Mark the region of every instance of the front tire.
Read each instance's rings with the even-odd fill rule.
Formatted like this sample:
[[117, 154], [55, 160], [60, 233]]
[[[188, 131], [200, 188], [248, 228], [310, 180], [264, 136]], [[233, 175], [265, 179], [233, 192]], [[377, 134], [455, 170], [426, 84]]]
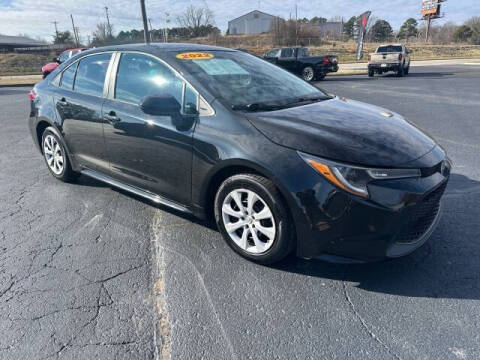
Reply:
[[310, 82], [314, 80], [316, 75], [314, 70], [313, 67], [309, 66], [306, 66], [302, 71], [302, 76], [303, 80]]
[[79, 174], [73, 171], [65, 147], [62, 142], [54, 132], [52, 127], [47, 127], [42, 135], [42, 151], [47, 167], [52, 175], [59, 180], [66, 182], [70, 182], [74, 181], [78, 178]]
[[294, 233], [291, 219], [285, 203], [280, 193], [271, 181], [259, 175], [247, 174], [239, 174], [226, 179], [218, 189], [215, 199], [215, 218], [218, 228], [228, 245], [236, 252], [245, 258], [260, 264], [271, 264], [279, 261], [288, 256], [294, 247]]

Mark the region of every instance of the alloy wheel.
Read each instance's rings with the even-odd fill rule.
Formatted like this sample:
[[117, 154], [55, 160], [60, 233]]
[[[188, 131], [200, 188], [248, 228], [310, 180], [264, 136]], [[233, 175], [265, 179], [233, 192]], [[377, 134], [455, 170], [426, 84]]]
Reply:
[[272, 211], [263, 199], [253, 191], [245, 189], [235, 189], [228, 194], [225, 198], [222, 205], [222, 215], [223, 223], [228, 234], [237, 246], [248, 253], [257, 255], [264, 253], [270, 249], [274, 242], [276, 233], [275, 220]]
[[64, 154], [60, 145], [55, 137], [51, 135], [47, 135], [44, 140], [43, 149], [45, 158], [49, 167], [54, 174], [59, 175], [63, 172], [65, 161]]
[[314, 74], [313, 69], [310, 67], [305, 67], [307, 68], [303, 69], [303, 74], [302, 72], [303, 78], [304, 80], [309, 81], [313, 80]]

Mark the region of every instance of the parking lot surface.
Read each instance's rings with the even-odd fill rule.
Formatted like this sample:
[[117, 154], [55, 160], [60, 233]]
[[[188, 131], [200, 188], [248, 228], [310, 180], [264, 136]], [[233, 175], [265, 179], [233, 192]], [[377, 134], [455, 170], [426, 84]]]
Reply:
[[0, 359], [73, 358], [131, 359], [160, 358], [187, 359], [476, 359], [480, 357], [480, 119], [480, 67], [470, 66], [416, 67], [408, 77], [328, 77], [317, 85], [332, 93], [386, 107], [403, 115], [436, 138], [454, 161], [454, 170], [443, 203], [443, 216], [429, 243], [408, 257], [383, 263], [356, 265], [330, 264], [322, 261], [291, 258], [273, 268], [255, 265], [234, 254], [212, 226], [153, 205], [83, 177], [78, 184], [62, 184], [50, 176], [42, 159], [34, 147], [26, 126], [28, 111], [27, 89], [0, 88], [0, 142], [4, 150], [0, 155], [0, 242], [1, 287], [0, 292]]

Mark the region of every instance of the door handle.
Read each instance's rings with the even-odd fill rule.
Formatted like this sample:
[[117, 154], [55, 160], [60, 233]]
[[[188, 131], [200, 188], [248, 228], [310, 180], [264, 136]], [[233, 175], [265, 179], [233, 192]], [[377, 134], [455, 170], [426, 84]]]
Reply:
[[122, 120], [118, 117], [117, 117], [115, 112], [113, 111], [112, 111], [105, 115], [104, 114], [104, 119], [110, 123], [113, 124], [120, 122]]
[[61, 105], [65, 105], [64, 106], [68, 105], [67, 101], [66, 101], [65, 97], [63, 97], [57, 102]]

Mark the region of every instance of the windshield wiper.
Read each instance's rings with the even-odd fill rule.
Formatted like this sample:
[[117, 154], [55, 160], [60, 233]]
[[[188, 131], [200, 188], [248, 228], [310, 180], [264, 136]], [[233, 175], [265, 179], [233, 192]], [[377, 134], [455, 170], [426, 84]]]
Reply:
[[249, 104], [239, 104], [233, 105], [231, 106], [232, 110], [241, 110], [250, 112], [263, 111], [270, 111], [280, 109], [283, 107], [277, 104], [256, 103], [251, 103]]
[[313, 96], [307, 97], [309, 96], [295, 98], [288, 102], [271, 104], [272, 103], [259, 103], [241, 104], [233, 105], [231, 106], [232, 110], [241, 110], [250, 112], [263, 111], [270, 111], [283, 109], [293, 107], [298, 104], [309, 103], [328, 100], [333, 98], [330, 96], [326, 96]]

